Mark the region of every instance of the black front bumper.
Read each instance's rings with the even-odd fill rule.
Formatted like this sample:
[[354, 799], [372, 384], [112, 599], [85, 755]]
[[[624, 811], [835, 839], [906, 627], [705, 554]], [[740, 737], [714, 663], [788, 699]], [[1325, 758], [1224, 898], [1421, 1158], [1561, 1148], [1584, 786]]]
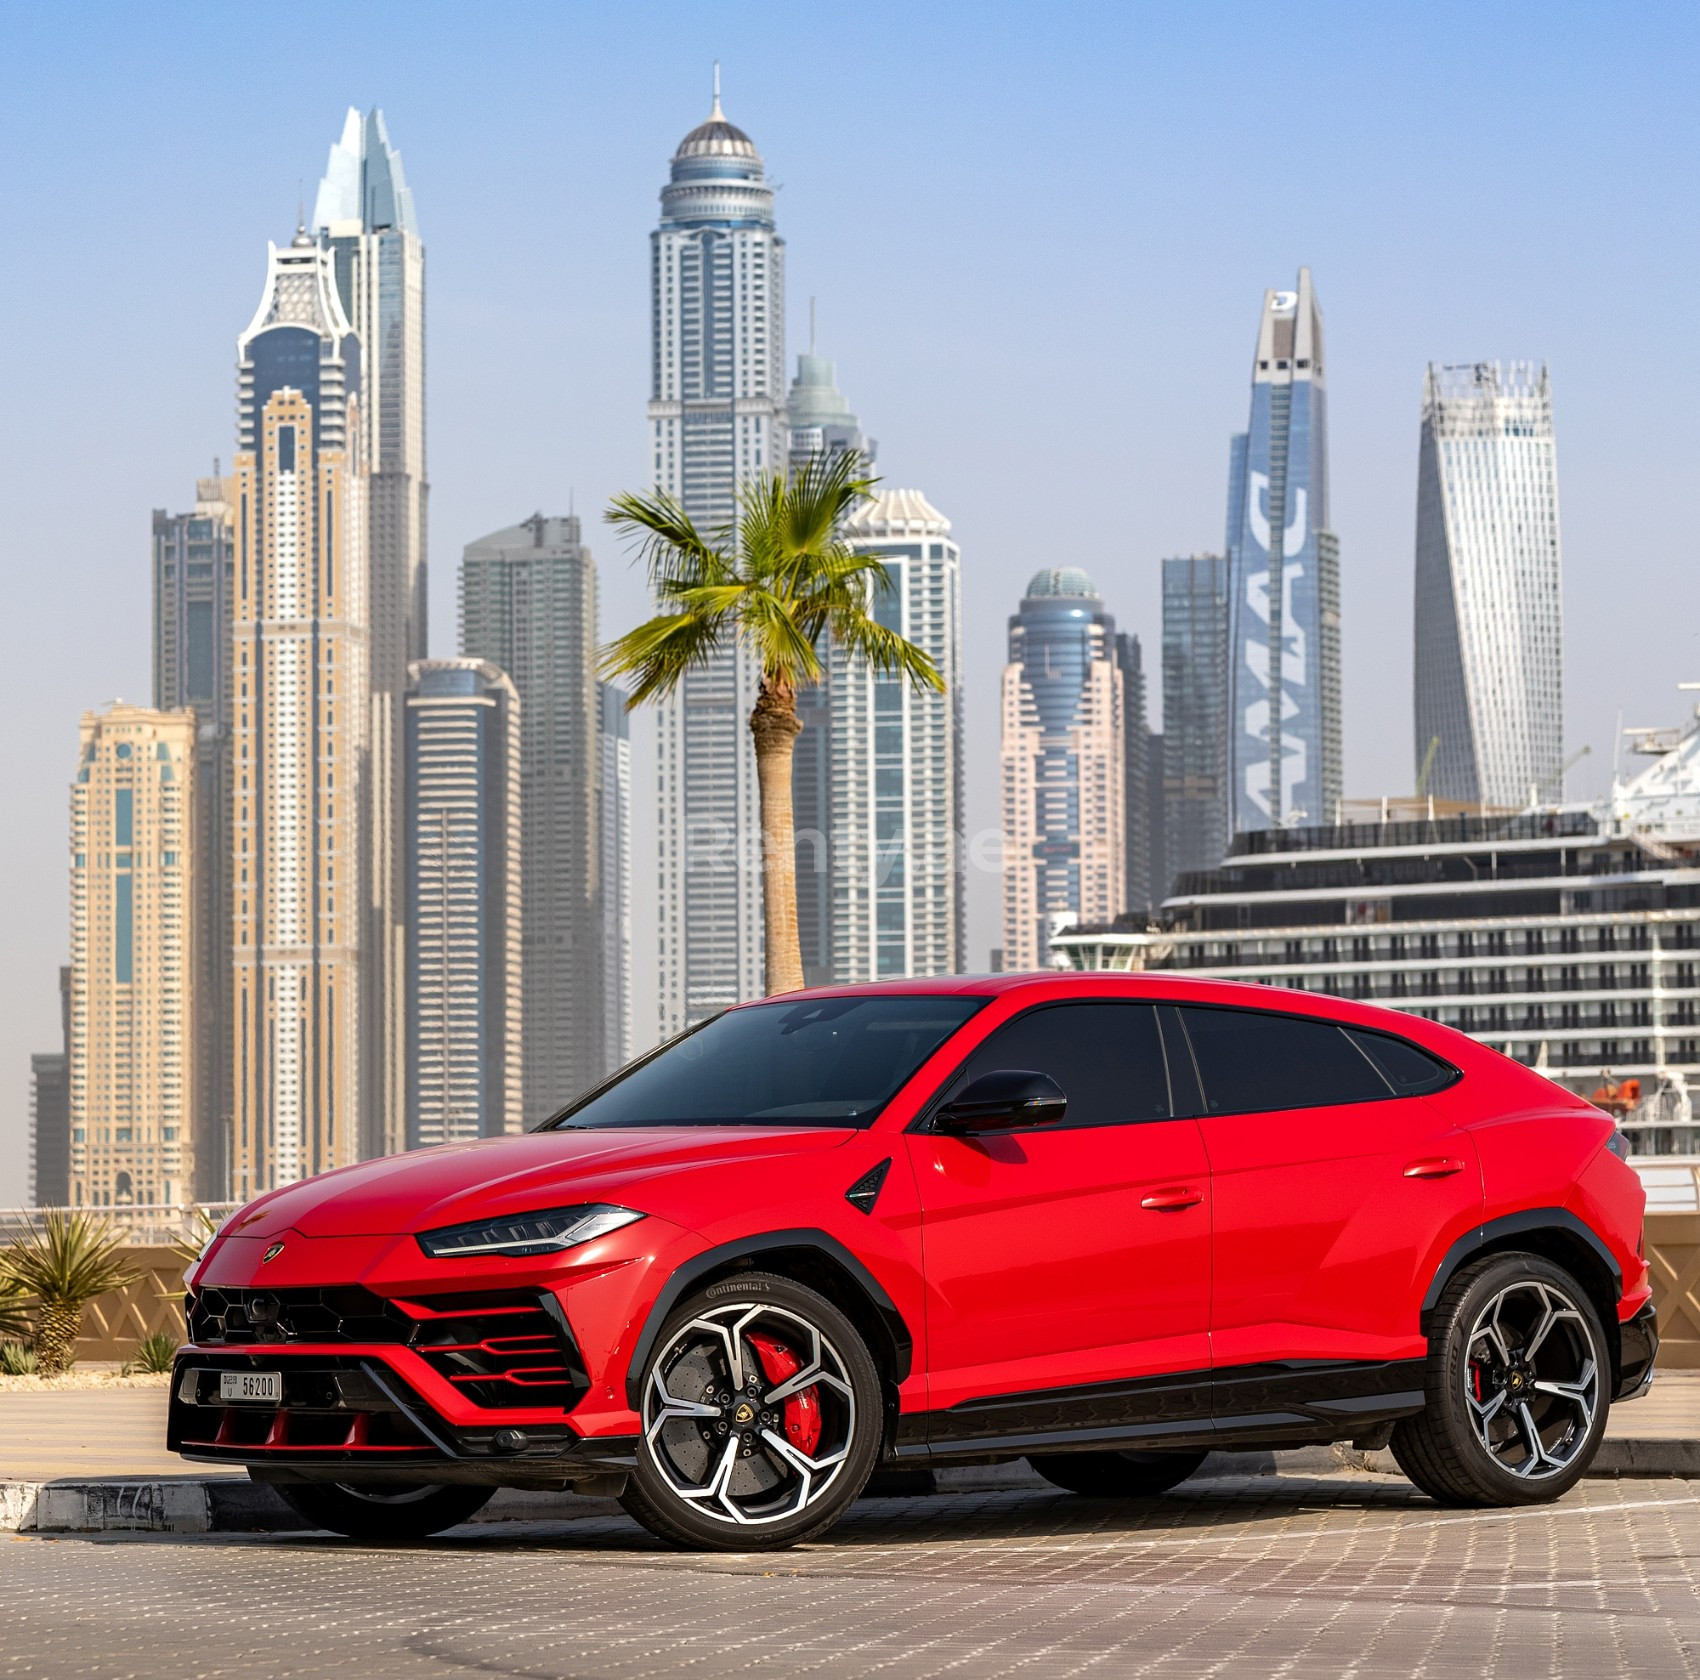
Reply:
[[[562, 1487], [631, 1470], [636, 1438], [584, 1439], [567, 1422], [467, 1428], [449, 1423], [380, 1360], [347, 1355], [212, 1352], [192, 1347], [180, 1355], [173, 1373], [167, 1447], [192, 1461], [244, 1465], [258, 1480], [366, 1480], [451, 1482]], [[282, 1405], [223, 1401], [218, 1390], [222, 1372], [264, 1368], [283, 1371]]]
[[1644, 1395], [1651, 1386], [1659, 1343], [1656, 1309], [1649, 1300], [1629, 1322], [1619, 1325], [1620, 1345], [1619, 1376], [1614, 1401], [1630, 1400]]

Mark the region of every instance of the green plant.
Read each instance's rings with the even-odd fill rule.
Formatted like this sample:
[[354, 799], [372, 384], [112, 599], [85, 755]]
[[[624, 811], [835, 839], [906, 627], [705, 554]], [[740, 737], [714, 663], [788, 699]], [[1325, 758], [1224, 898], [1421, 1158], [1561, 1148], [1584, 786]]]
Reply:
[[132, 1284], [139, 1274], [120, 1257], [120, 1234], [107, 1223], [84, 1213], [49, 1210], [28, 1237], [0, 1256], [0, 1271], [37, 1301], [33, 1342], [40, 1375], [60, 1375], [71, 1366], [84, 1308], [97, 1297]]
[[30, 1296], [21, 1284], [0, 1268], [0, 1339], [19, 1340], [32, 1336], [33, 1331]]
[[900, 673], [918, 687], [945, 687], [931, 656], [876, 619], [870, 609], [874, 593], [892, 588], [883, 557], [856, 549], [841, 536], [845, 521], [873, 487], [856, 453], [817, 454], [787, 476], [772, 474], [740, 490], [737, 520], [709, 538], [701, 534], [679, 501], [665, 493], [617, 495], [606, 516], [610, 523], [640, 535], [640, 552], [662, 612], [611, 643], [602, 656], [605, 673], [637, 678], [628, 706], [670, 694], [688, 674], [737, 642], [749, 650], [760, 673], [757, 697], [749, 721], [755, 745], [761, 823], [766, 989], [771, 995], [803, 986], [796, 903], [792, 761], [798, 732], [797, 689], [822, 678], [822, 651], [828, 640], [880, 671]]
[[0, 1342], [0, 1376], [18, 1376], [35, 1374], [37, 1365], [36, 1357], [29, 1347], [15, 1341]]
[[179, 1342], [177, 1337], [170, 1332], [158, 1331], [145, 1336], [138, 1346], [135, 1357], [122, 1367], [123, 1374], [128, 1375], [138, 1372], [152, 1374], [166, 1373], [172, 1369]]

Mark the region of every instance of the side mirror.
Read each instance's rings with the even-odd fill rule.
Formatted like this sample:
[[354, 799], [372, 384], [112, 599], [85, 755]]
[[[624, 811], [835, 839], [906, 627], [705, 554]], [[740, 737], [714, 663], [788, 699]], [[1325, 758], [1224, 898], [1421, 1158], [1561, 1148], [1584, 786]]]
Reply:
[[1010, 1130], [1059, 1121], [1066, 1112], [1067, 1098], [1057, 1083], [1044, 1073], [1028, 1070], [999, 1070], [980, 1075], [935, 1114], [934, 1129], [951, 1136]]

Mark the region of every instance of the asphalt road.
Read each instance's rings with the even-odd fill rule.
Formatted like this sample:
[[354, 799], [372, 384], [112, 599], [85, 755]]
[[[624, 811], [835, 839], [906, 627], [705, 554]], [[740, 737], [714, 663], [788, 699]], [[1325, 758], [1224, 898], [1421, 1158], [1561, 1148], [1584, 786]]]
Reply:
[[1508, 1676], [1691, 1676], [1700, 1670], [1700, 1483], [1588, 1480], [1557, 1506], [1483, 1514], [1440, 1510], [1396, 1477], [1263, 1477], [1190, 1484], [1160, 1500], [1112, 1507], [1036, 1491], [863, 1502], [826, 1542], [788, 1553], [726, 1556], [666, 1552], [618, 1516], [554, 1525], [485, 1525], [413, 1549], [366, 1549], [326, 1538], [287, 1536], [12, 1537], [0, 1545], [0, 1675], [153, 1680], [513, 1676], [613, 1680], [667, 1675], [1052, 1680], [1076, 1676]]

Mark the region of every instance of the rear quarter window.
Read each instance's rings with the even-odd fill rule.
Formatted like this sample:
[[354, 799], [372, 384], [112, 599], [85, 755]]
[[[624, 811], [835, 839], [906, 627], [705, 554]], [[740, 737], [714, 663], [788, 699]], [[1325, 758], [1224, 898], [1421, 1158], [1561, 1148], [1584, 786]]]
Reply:
[[1260, 1011], [1190, 1007], [1179, 1008], [1203, 1089], [1204, 1112], [1209, 1115], [1329, 1106], [1386, 1099], [1396, 1093], [1392, 1083], [1344, 1029], [1327, 1022]]
[[1398, 1095], [1419, 1095], [1443, 1089], [1461, 1076], [1455, 1068], [1405, 1040], [1390, 1035], [1356, 1029], [1344, 1029], [1351, 1040], [1375, 1065]]

